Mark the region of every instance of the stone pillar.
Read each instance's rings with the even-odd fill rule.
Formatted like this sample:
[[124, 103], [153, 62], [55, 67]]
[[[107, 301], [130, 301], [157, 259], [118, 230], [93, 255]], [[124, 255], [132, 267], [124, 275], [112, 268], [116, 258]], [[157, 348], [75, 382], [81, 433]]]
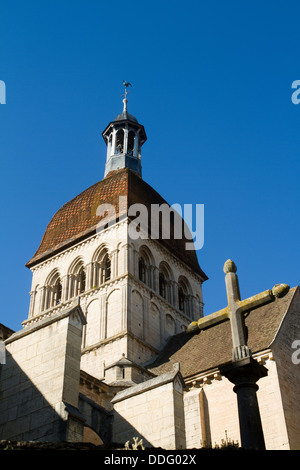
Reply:
[[30, 291], [30, 301], [29, 314], [29, 318], [31, 318], [32, 317], [34, 313], [35, 299], [36, 295], [36, 291]]
[[190, 294], [189, 293], [186, 297], [187, 305], [186, 314], [191, 318], [192, 318], [194, 309], [194, 299], [192, 295]]
[[174, 305], [176, 309], [179, 309], [179, 305], [178, 288], [178, 283], [174, 281], [173, 283], [174, 297]]
[[91, 262], [92, 263], [88, 263], [86, 267], [86, 286], [87, 290], [91, 289], [93, 286], [93, 263]]
[[149, 268], [149, 283], [150, 281], [149, 287], [154, 290], [155, 290], [154, 272], [154, 266], [150, 265], [152, 266], [147, 267]]
[[104, 295], [100, 297], [100, 340], [102, 340], [106, 338], [106, 312], [107, 308], [106, 301], [106, 296]]
[[261, 421], [257, 397], [256, 393], [258, 389], [257, 381], [261, 378], [267, 376], [268, 370], [251, 357], [247, 357], [220, 368], [220, 372], [231, 382], [235, 385], [233, 389], [237, 396], [241, 441], [241, 445], [244, 449], [257, 450], [265, 450], [265, 445]]
[[112, 136], [112, 140], [111, 155], [114, 155], [116, 151], [116, 131], [117, 130], [113, 129]]
[[143, 314], [143, 335], [142, 339], [145, 340], [147, 340], [147, 334], [149, 330], [149, 299], [148, 297], [144, 297]]
[[62, 302], [64, 302], [68, 300], [68, 275], [66, 275], [62, 277]]
[[131, 289], [128, 285], [124, 285], [121, 289], [122, 293], [122, 326], [121, 324], [122, 331], [126, 329], [131, 329]]
[[69, 273], [68, 280], [68, 299], [71, 299], [72, 298], [74, 294], [73, 289], [73, 281], [74, 275], [70, 274]]
[[[101, 268], [99, 263], [97, 262], [93, 262], [92, 265], [92, 289], [93, 287], [97, 287], [101, 284], [102, 280], [102, 268]], [[99, 280], [99, 271], [101, 273], [101, 277]]]
[[54, 305], [54, 290], [53, 286], [52, 286], [48, 288], [49, 302], [48, 308], [52, 308]]
[[153, 266], [153, 285], [152, 287], [154, 291], [158, 292], [159, 288], [159, 269], [155, 266]]
[[124, 142], [123, 153], [126, 154], [128, 149], [128, 128], [125, 128], [124, 131]]
[[42, 286], [40, 289], [40, 297], [39, 312], [41, 312], [45, 310], [46, 308], [46, 302], [47, 292], [47, 288], [46, 286]]
[[107, 143], [107, 162], [110, 159], [111, 155], [112, 151], [111, 153], [112, 145], [112, 139], [110, 136]]
[[118, 250], [116, 249], [111, 252], [111, 279], [115, 279], [116, 278], [118, 273], [117, 266], [117, 254]]
[[173, 296], [172, 281], [170, 280], [166, 280], [165, 286], [166, 288], [166, 293], [165, 298], [169, 303], [173, 305]]
[[74, 281], [74, 296], [77, 297], [79, 293], [78, 292], [78, 276], [76, 276], [78, 275], [74, 276], [73, 283]]
[[130, 259], [132, 258], [131, 253], [131, 248], [129, 244], [127, 243], [123, 245], [124, 261], [124, 273], [130, 272], [131, 266]]
[[134, 149], [133, 153], [134, 157], [138, 157], [138, 153], [139, 141], [139, 137], [137, 133], [136, 132], [134, 139]]

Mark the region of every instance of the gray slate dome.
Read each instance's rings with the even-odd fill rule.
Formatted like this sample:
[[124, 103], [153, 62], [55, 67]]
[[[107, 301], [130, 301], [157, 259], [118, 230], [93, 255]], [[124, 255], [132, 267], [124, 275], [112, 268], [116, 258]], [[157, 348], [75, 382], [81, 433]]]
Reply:
[[126, 111], [124, 111], [116, 117], [114, 121], [114, 122], [117, 121], [127, 120], [138, 123], [137, 119]]

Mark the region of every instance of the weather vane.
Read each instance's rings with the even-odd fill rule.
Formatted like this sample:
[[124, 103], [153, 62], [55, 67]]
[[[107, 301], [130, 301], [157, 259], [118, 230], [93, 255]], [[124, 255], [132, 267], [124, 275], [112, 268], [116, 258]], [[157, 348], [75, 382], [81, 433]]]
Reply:
[[125, 92], [124, 95], [121, 96], [125, 96], [125, 100], [127, 97], [127, 93], [128, 93], [127, 89], [130, 85], [131, 88], [132, 86], [130, 82], [125, 82], [127, 81], [123, 80], [123, 84], [125, 88]]

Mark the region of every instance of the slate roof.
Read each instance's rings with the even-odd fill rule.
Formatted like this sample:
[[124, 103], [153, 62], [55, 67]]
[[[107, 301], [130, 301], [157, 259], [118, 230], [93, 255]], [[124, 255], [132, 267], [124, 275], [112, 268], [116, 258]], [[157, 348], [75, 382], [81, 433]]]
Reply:
[[[156, 375], [164, 374], [172, 370], [173, 364], [180, 363], [180, 370], [184, 379], [195, 375], [218, 367], [231, 361], [232, 343], [231, 337], [230, 322], [227, 320], [202, 330], [198, 333], [193, 335], [185, 332], [178, 334], [172, 337], [158, 356], [151, 364], [147, 366], [148, 370]], [[252, 310], [246, 318], [246, 325], [248, 329], [248, 345], [253, 354], [269, 348], [275, 337], [282, 321], [292, 301], [296, 296], [296, 291], [300, 295], [300, 288], [294, 288], [289, 291], [287, 295], [259, 308]]]
[[183, 386], [185, 386], [181, 376], [179, 373], [179, 369], [175, 367], [171, 371], [138, 384], [135, 384], [129, 388], [118, 392], [115, 396], [111, 401], [111, 403], [115, 403], [122, 400], [136, 395], [160, 386], [164, 384], [168, 383], [174, 380], [177, 375], [181, 381]]
[[[137, 174], [127, 168], [110, 172], [102, 181], [96, 183], [62, 206], [52, 218], [47, 227], [38, 249], [30, 261], [25, 265], [29, 268], [63, 250], [96, 233], [97, 224], [105, 217], [105, 224], [109, 219], [105, 214], [101, 217], [96, 214], [98, 206], [102, 204], [112, 204], [115, 209], [117, 219], [126, 216], [129, 206], [135, 203], [144, 204], [149, 210], [149, 218], [151, 204], [162, 204], [167, 203], [158, 193]], [[207, 277], [201, 269], [195, 251], [185, 249], [185, 239], [160, 239], [161, 243], [196, 272], [206, 281]], [[119, 196], [127, 196], [127, 205], [119, 206]]]
[[125, 120], [129, 120], [137, 123], [138, 122], [136, 118], [132, 115], [127, 112], [128, 111], [124, 111], [116, 117], [114, 121], [114, 122], [119, 121]]

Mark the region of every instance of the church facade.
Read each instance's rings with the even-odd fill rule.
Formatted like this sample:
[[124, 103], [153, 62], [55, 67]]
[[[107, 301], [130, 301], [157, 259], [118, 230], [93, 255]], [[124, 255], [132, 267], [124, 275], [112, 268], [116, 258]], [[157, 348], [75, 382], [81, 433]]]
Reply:
[[[174, 236], [176, 229], [184, 227], [184, 222], [142, 177], [141, 148], [147, 139], [145, 129], [127, 110], [126, 93], [123, 111], [102, 133], [107, 149], [104, 178], [61, 207], [50, 221], [37, 251], [27, 265], [32, 273], [29, 313], [20, 330], [14, 333], [3, 327], [1, 331], [5, 340], [6, 360], [0, 367], [0, 439], [19, 440], [93, 442], [97, 444], [116, 442], [122, 444], [136, 437], [143, 439], [144, 445], [173, 449], [197, 448], [219, 444], [226, 438], [240, 442], [238, 410], [233, 386], [220, 372], [221, 366], [231, 361], [232, 342], [229, 319], [222, 316], [199, 331], [190, 333], [189, 327], [203, 318], [202, 284], [208, 279], [199, 264], [195, 250], [186, 249], [187, 238], [184, 229], [181, 237]], [[283, 296], [275, 296], [271, 303], [251, 310], [246, 317], [248, 343], [255, 359], [267, 368], [269, 374], [259, 381], [258, 397], [266, 449], [300, 449], [299, 367], [293, 356], [292, 344], [300, 337], [299, 289], [293, 288]], [[145, 218], [137, 224], [135, 207], [145, 207]], [[165, 215], [169, 223], [170, 236], [163, 236], [164, 227], [162, 221]], [[153, 208], [162, 214], [153, 219]]]

